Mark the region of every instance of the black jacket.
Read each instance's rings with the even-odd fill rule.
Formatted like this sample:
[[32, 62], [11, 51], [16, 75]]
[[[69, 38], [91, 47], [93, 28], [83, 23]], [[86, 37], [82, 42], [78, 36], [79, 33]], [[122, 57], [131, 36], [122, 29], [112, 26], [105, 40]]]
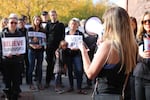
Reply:
[[[28, 44], [28, 48], [36, 52], [39, 52], [44, 51], [44, 47], [43, 45], [41, 49], [33, 49], [33, 48], [29, 46], [29, 44], [39, 44], [39, 42], [40, 41], [34, 42], [30, 40], [33, 39], [28, 37]], [[31, 27], [27, 30], [29, 31], [27, 32], [34, 31], [36, 30], [32, 27]], [[39, 31], [36, 32], [40, 32], [44, 33], [44, 32], [43, 28], [40, 28]], [[30, 41], [30, 42], [29, 43], [29, 41]]]
[[58, 21], [54, 23], [48, 22], [45, 29], [46, 30], [47, 44], [47, 48], [53, 48], [57, 49], [61, 40], [63, 40], [65, 35], [65, 29], [64, 24], [59, 22], [60, 21]]
[[12, 58], [7, 58], [9, 57], [2, 56], [2, 43], [1, 38], [6, 37], [24, 37], [22, 33], [18, 30], [16, 30], [14, 34], [10, 33], [8, 29], [9, 28], [7, 28], [3, 29], [3, 30], [0, 34], [0, 56], [3, 61], [13, 62], [17, 62], [22, 61], [24, 57], [22, 56], [24, 55], [18, 55], [20, 56], [14, 55], [13, 54]]

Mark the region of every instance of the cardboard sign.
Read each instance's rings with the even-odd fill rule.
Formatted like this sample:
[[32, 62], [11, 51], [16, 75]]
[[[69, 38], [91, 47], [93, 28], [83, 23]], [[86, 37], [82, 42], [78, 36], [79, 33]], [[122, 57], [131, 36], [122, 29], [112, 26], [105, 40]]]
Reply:
[[65, 39], [68, 43], [68, 48], [79, 48], [78, 45], [82, 40], [83, 42], [83, 38], [82, 35], [67, 35], [66, 34]]
[[2, 52], [3, 56], [7, 56], [11, 54], [12, 55], [20, 54], [24, 54], [26, 51], [26, 41], [25, 37], [4, 37], [6, 38], [2, 38]]
[[47, 45], [46, 44], [46, 34], [42, 32], [38, 32], [30, 31], [28, 33], [28, 40], [29, 44], [37, 44], [43, 46]]

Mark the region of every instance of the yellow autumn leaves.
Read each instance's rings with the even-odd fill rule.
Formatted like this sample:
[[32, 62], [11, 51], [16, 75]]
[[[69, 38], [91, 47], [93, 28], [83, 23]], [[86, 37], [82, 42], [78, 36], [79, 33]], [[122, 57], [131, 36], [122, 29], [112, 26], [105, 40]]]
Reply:
[[23, 14], [24, 15], [28, 16], [29, 20], [30, 18], [31, 20], [32, 16], [42, 13], [40, 12], [44, 10], [48, 11], [52, 9], [55, 9], [58, 13], [59, 20], [60, 20], [65, 23], [66, 23], [73, 17], [77, 17], [81, 19], [86, 18], [88, 18], [90, 16], [97, 16], [101, 17], [101, 16], [106, 8], [106, 6], [104, 2], [100, 2], [96, 4], [93, 4], [92, 0], [0, 0], [0, 18], [6, 17], [11, 13], [15, 13], [19, 15]]

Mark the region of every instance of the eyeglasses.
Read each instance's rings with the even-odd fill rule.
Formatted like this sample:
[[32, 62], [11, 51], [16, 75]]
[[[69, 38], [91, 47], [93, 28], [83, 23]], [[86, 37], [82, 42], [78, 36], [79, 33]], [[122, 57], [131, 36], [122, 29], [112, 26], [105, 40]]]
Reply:
[[144, 20], [143, 19], [142, 24], [150, 24], [150, 19], [146, 20]]
[[16, 26], [17, 22], [10, 22], [10, 24], [15, 24]]

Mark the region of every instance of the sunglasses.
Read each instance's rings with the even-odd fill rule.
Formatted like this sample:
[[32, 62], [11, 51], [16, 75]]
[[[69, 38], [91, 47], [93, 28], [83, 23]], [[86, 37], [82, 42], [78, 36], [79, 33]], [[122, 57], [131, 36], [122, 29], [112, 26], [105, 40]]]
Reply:
[[142, 24], [150, 24], [150, 19], [148, 20], [144, 20], [143, 19]]
[[10, 22], [10, 24], [15, 24], [16, 26], [17, 22]]

